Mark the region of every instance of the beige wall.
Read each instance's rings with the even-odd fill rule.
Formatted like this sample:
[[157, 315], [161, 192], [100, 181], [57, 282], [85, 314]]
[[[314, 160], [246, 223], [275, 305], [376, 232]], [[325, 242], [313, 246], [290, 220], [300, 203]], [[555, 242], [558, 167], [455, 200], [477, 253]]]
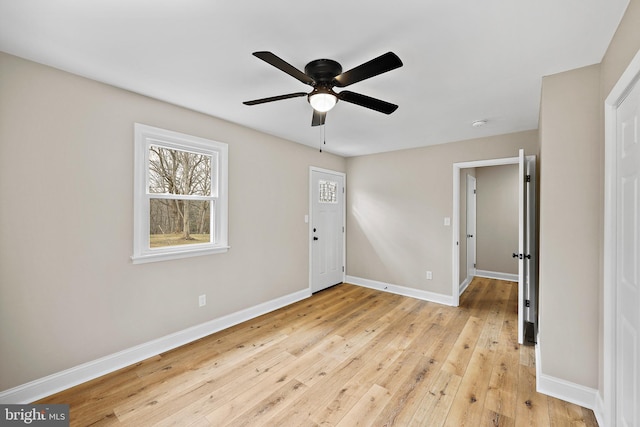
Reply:
[[477, 240], [477, 255], [476, 259], [477, 269], [493, 272], [513, 274], [518, 274], [518, 262], [511, 254], [518, 251], [518, 222], [519, 208], [518, 194], [519, 170], [518, 165], [501, 165], [503, 166], [482, 167], [476, 169], [477, 207], [477, 224], [476, 228]]
[[540, 197], [540, 338], [541, 367], [543, 373], [602, 391], [603, 387], [603, 283], [602, 274], [603, 242], [604, 122], [603, 101], [640, 47], [640, 0], [631, 0], [626, 12], [601, 64], [547, 77], [543, 80], [540, 123], [541, 182]]
[[640, 0], [630, 0], [628, 7], [602, 61], [602, 89], [603, 101], [611, 90], [640, 48]]
[[[538, 136], [536, 130], [452, 143], [347, 159], [348, 186], [347, 205], [347, 271], [349, 275], [451, 296], [452, 282], [452, 228], [444, 225], [444, 217], [453, 217], [453, 163], [517, 156], [519, 148], [524, 148], [527, 154], [537, 153]], [[433, 271], [433, 280], [425, 280], [426, 270]]]
[[[0, 286], [0, 391], [255, 305], [308, 288], [308, 226], [303, 222], [308, 209], [308, 177], [310, 165], [344, 171], [346, 162], [342, 158], [272, 137], [217, 119], [0, 53]], [[132, 265], [133, 165], [133, 122], [146, 124], [229, 143], [230, 251], [225, 254], [138, 265]], [[199, 294], [207, 294], [207, 307], [197, 308]]]
[[599, 296], [598, 291], [599, 271], [600, 219], [602, 204], [599, 189], [603, 178], [600, 172], [601, 117], [599, 83], [601, 66], [596, 65], [543, 78], [541, 109], [543, 125], [540, 130], [541, 147], [540, 194], [540, 266], [539, 339], [543, 373], [592, 388], [598, 387], [598, 328]]

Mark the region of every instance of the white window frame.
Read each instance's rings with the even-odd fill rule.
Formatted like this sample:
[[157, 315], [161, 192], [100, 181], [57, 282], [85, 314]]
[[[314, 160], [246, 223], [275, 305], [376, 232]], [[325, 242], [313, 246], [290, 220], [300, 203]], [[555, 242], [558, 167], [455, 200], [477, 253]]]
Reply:
[[[135, 122], [134, 132], [134, 231], [132, 260], [134, 264], [169, 260], [227, 252], [229, 248], [228, 243], [228, 144], [141, 124]], [[211, 213], [213, 220], [211, 231], [213, 241], [208, 243], [150, 248], [149, 239], [149, 215], [151, 198], [159, 196], [150, 193], [148, 177], [149, 163], [149, 150], [151, 145], [165, 148], [191, 152], [211, 156], [213, 164], [211, 170], [212, 178], [211, 195], [214, 202], [211, 207]], [[187, 195], [163, 195], [162, 198], [190, 199]]]

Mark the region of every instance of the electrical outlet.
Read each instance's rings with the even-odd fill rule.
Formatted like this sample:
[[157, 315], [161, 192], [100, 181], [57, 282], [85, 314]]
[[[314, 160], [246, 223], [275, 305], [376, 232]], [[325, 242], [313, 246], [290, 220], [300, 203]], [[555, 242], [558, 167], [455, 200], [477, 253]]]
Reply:
[[426, 274], [426, 279], [431, 280], [433, 279], [433, 276], [431, 271], [427, 271]]
[[198, 299], [199, 307], [202, 307], [206, 305], [206, 294], [202, 295], [200, 295]]

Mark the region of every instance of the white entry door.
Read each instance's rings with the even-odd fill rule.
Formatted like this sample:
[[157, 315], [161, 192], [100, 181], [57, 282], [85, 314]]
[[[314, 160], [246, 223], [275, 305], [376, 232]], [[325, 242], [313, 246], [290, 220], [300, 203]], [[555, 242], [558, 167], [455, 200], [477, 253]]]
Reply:
[[616, 418], [619, 426], [640, 426], [640, 244], [640, 83], [636, 82], [632, 90], [618, 107], [616, 122], [616, 151], [617, 171], [615, 181], [617, 222], [616, 239], [616, 308], [615, 312], [616, 338], [616, 374]]
[[470, 175], [467, 175], [466, 200], [466, 227], [467, 233], [466, 238], [467, 258], [467, 277], [469, 281], [476, 275], [476, 203], [476, 178]]
[[534, 340], [537, 326], [536, 270], [537, 256], [535, 236], [535, 202], [536, 160], [535, 156], [525, 156], [523, 148], [519, 152], [519, 244], [518, 253], [514, 254], [518, 259], [518, 342], [524, 345], [526, 325], [533, 327], [532, 333]]
[[345, 179], [344, 174], [320, 169], [312, 168], [310, 176], [310, 195], [311, 217], [310, 221], [311, 251], [311, 291], [316, 292], [344, 281], [345, 213], [344, 201], [345, 193], [344, 183]]

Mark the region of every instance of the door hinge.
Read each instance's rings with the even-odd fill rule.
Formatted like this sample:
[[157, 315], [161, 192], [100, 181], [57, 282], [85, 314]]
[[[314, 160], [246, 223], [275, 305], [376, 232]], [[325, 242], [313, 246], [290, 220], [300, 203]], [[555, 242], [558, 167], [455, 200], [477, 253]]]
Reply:
[[513, 258], [517, 258], [521, 260], [526, 258], [527, 259], [531, 259], [531, 255], [529, 254], [526, 255], [514, 253], [512, 255]]
[[531, 175], [526, 175], [526, 182], [531, 182]]
[[343, 225], [342, 230], [343, 234], [345, 232], [345, 228]]
[[476, 194], [477, 190], [475, 188], [473, 191], [473, 194]]
[[525, 300], [525, 307], [530, 307], [530, 300]]
[[473, 267], [476, 268], [476, 263], [475, 264], [474, 262]]
[[345, 270], [345, 268], [343, 265], [342, 267], [342, 272], [346, 271]]

